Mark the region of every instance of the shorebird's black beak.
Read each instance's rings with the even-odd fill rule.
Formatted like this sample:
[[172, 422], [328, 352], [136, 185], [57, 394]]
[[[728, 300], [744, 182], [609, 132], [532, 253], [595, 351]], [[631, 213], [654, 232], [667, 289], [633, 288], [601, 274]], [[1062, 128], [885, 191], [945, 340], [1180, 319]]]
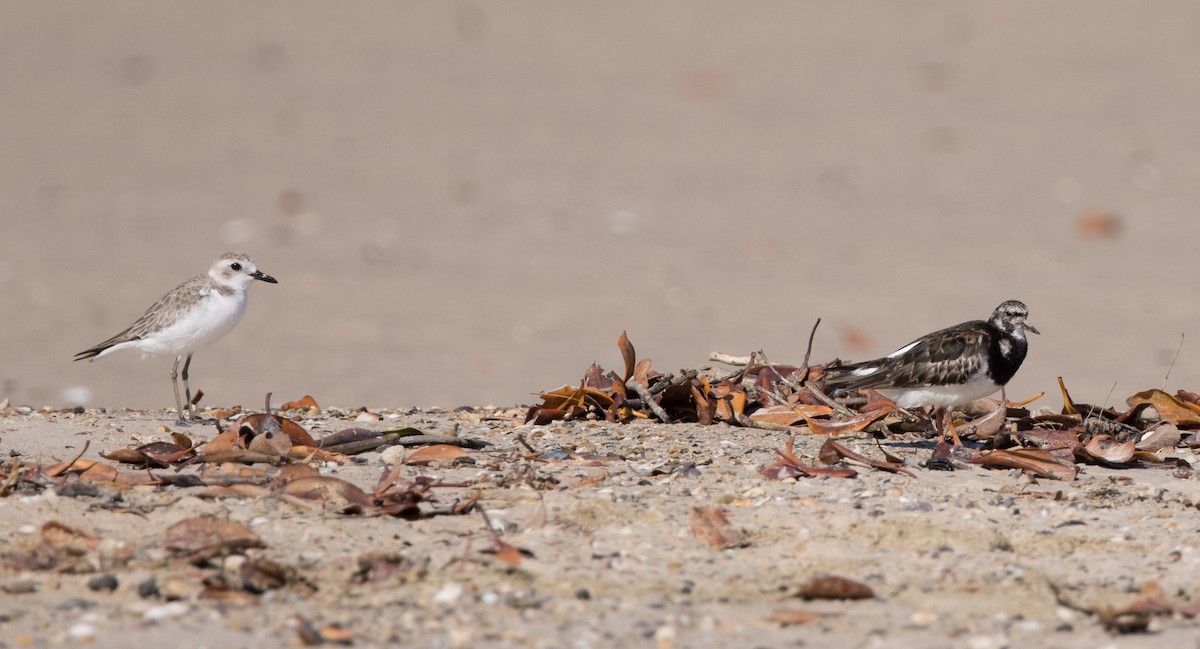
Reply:
[[252, 278], [263, 281], [269, 283], [278, 283], [275, 278], [260, 271], [256, 270], [255, 272], [251, 274]]
[[1040, 336], [1040, 331], [1034, 326], [1027, 322], [1024, 325], [1025, 330], [1029, 331], [1035, 334], [1039, 334]]

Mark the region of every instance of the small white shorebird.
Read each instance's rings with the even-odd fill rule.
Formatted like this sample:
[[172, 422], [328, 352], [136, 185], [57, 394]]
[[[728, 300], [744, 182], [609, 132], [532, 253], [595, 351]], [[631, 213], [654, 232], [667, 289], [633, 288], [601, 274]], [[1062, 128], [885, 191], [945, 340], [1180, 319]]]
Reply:
[[950, 416], [950, 410], [1001, 390], [1015, 374], [1026, 356], [1028, 345], [1025, 332], [1041, 333], [1027, 321], [1028, 309], [1021, 301], [1009, 300], [999, 305], [987, 320], [970, 321], [925, 335], [883, 358], [826, 369], [824, 382], [828, 388], [850, 391], [875, 388], [902, 408], [933, 407], [939, 442], [948, 431], [956, 445], [962, 445]]
[[[178, 425], [187, 426], [183, 405], [187, 405], [189, 419], [195, 419], [195, 410], [188, 381], [188, 372], [193, 353], [227, 334], [240, 322], [246, 310], [248, 286], [256, 280], [277, 284], [276, 279], [258, 270], [254, 263], [244, 252], [225, 253], [213, 263], [207, 274], [192, 278], [164, 295], [128, 328], [109, 339], [75, 355], [74, 360], [94, 360], [123, 349], [135, 349], [141, 352], [143, 358], [168, 354], [176, 356], [170, 375], [179, 416]], [[181, 401], [177, 380], [179, 364], [186, 354], [182, 375], [187, 401]]]

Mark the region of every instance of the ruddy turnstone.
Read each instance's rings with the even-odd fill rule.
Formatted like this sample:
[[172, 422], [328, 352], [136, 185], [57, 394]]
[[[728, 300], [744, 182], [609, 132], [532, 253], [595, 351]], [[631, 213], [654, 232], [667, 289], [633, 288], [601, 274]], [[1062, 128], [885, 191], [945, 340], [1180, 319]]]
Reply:
[[[135, 349], [141, 352], [143, 358], [168, 354], [175, 355], [175, 362], [170, 375], [179, 416], [177, 425], [185, 425], [183, 403], [187, 404], [189, 419], [195, 419], [195, 411], [188, 382], [188, 373], [193, 354], [231, 331], [243, 317], [247, 306], [247, 289], [254, 279], [277, 284], [276, 279], [258, 270], [255, 264], [245, 253], [235, 252], [223, 255], [214, 262], [207, 273], [190, 279], [164, 295], [128, 328], [109, 339], [75, 355], [74, 360], [95, 360], [122, 349]], [[186, 354], [182, 375], [187, 401], [181, 401], [177, 380], [179, 364]]]
[[826, 369], [824, 380], [827, 388], [841, 390], [876, 389], [903, 408], [933, 407], [939, 442], [943, 440], [947, 427], [955, 444], [962, 445], [950, 417], [950, 409], [989, 395], [1001, 389], [1014, 375], [1026, 356], [1028, 345], [1025, 332], [1041, 333], [1027, 321], [1028, 309], [1021, 301], [1010, 300], [998, 305], [988, 320], [971, 321], [928, 334], [879, 359]]

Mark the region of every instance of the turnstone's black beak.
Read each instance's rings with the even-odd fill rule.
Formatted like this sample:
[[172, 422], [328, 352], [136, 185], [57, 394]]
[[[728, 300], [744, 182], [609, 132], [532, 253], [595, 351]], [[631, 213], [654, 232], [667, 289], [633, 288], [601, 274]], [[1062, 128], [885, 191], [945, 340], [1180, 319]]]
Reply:
[[275, 278], [260, 271], [256, 270], [255, 272], [251, 274], [252, 278], [263, 281], [269, 283], [278, 283]]
[[1036, 327], [1031, 324], [1026, 322], [1027, 323], [1023, 323], [1025, 330], [1029, 331], [1035, 334], [1039, 334], [1040, 336], [1040, 331]]

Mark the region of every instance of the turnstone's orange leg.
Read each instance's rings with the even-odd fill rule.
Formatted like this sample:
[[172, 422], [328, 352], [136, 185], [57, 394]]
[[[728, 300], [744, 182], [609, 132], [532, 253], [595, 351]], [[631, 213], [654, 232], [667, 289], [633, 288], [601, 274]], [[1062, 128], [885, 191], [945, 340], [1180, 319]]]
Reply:
[[[963, 445], [957, 431], [954, 426], [953, 422], [952, 409], [947, 408], [944, 412], [945, 419], [944, 422], [943, 431], [948, 431], [953, 441], [953, 446], [963, 446]], [[944, 437], [942, 439], [944, 442]]]
[[943, 414], [943, 410], [939, 407], [932, 407], [929, 413], [930, 419], [937, 434], [937, 439], [938, 443], [944, 441]]

